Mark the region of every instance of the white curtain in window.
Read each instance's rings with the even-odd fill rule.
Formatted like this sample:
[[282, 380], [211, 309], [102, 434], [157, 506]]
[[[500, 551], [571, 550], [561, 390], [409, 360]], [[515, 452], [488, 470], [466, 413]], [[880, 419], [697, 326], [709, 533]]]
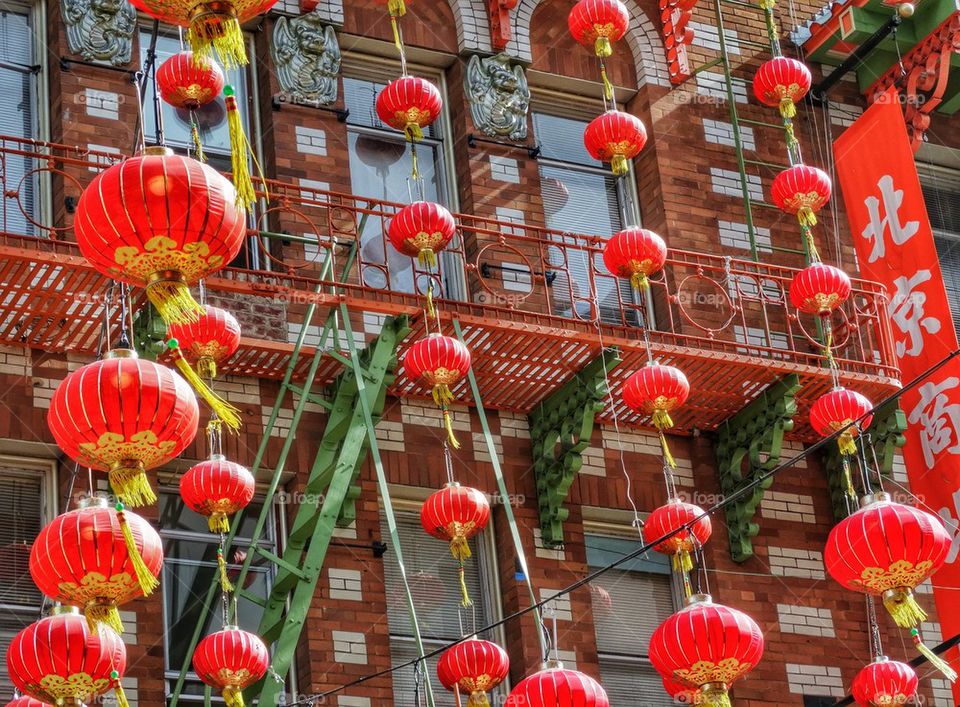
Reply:
[[[4, 62], [0, 70], [0, 94], [5, 98], [0, 103], [0, 135], [27, 138], [34, 138], [34, 75], [32, 67], [34, 63], [33, 34], [29, 14], [4, 11], [0, 15], [0, 61]], [[25, 235], [36, 235], [36, 230], [27, 217], [35, 218], [36, 178], [28, 175], [35, 166], [33, 158], [7, 154], [4, 161], [5, 189], [18, 192], [19, 204], [17, 199], [6, 198], [4, 202], [4, 217], [3, 230], [10, 233]]]

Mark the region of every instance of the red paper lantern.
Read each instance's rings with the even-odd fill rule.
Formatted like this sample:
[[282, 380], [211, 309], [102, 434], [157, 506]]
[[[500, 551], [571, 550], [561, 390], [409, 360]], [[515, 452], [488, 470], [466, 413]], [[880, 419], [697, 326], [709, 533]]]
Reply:
[[667, 256], [667, 246], [661, 237], [652, 231], [637, 227], [630, 227], [621, 231], [605, 242], [603, 254], [604, 264], [608, 271], [619, 278], [629, 278], [633, 288], [638, 291], [649, 289], [648, 276], [662, 270]]
[[188, 157], [176, 155], [166, 148], [148, 147], [142, 155], [125, 160], [98, 174], [84, 190], [77, 205], [74, 226], [80, 251], [97, 270], [110, 278], [146, 288], [148, 297], [168, 324], [196, 320], [204, 311], [192, 298], [188, 285], [223, 268], [239, 253], [246, 231], [244, 210], [236, 205], [236, 191], [231, 183], [212, 168]]
[[792, 305], [802, 312], [824, 316], [828, 315], [843, 304], [850, 295], [852, 288], [850, 279], [843, 270], [823, 263], [813, 263], [797, 273], [790, 285], [789, 295]]
[[124, 643], [113, 630], [91, 631], [86, 620], [77, 613], [76, 609], [65, 608], [24, 628], [11, 641], [6, 654], [7, 670], [11, 680], [19, 691], [42, 702], [54, 705], [78, 705], [91, 701], [112, 689], [117, 690], [118, 702], [122, 691], [118, 684], [126, 668], [126, 653]]
[[246, 507], [253, 498], [255, 491], [255, 478], [247, 468], [227, 460], [220, 454], [210, 459], [193, 466], [180, 479], [180, 494], [185, 504], [194, 511], [209, 518], [208, 525], [211, 532], [218, 533], [226, 533], [230, 531], [229, 516]]
[[785, 57], [775, 57], [761, 65], [754, 76], [753, 85], [754, 95], [764, 105], [778, 108], [782, 117], [791, 119], [796, 116], [796, 103], [802, 100], [812, 86], [812, 75], [807, 66], [797, 59]]
[[399, 252], [412, 257], [417, 257], [421, 267], [436, 267], [436, 253], [442, 251], [456, 235], [456, 223], [451, 213], [441, 205], [432, 202], [418, 201], [401, 208], [394, 216], [388, 230], [388, 237], [393, 247]]
[[132, 350], [118, 349], [108, 353], [105, 359], [84, 366], [66, 377], [53, 394], [48, 415], [48, 424], [58, 446], [72, 459], [81, 465], [108, 472], [111, 486], [123, 503], [130, 507], [153, 503], [156, 499], [144, 472], [165, 464], [180, 454], [196, 437], [199, 415], [196, 398], [185, 381], [168, 368], [149, 361], [138, 359]]
[[469, 350], [458, 339], [434, 333], [414, 343], [405, 353], [403, 359], [403, 367], [407, 376], [412, 379], [419, 379], [432, 386], [432, 396], [435, 403], [442, 411], [449, 444], [455, 448], [460, 446], [454, 435], [448, 407], [455, 400], [451, 388], [470, 370], [471, 358]]
[[595, 159], [601, 162], [609, 162], [613, 173], [619, 177], [629, 172], [628, 161], [637, 156], [646, 144], [647, 138], [646, 130], [639, 118], [628, 113], [610, 109], [589, 123], [584, 132], [584, 144], [589, 154]]
[[789, 214], [796, 215], [802, 226], [811, 227], [817, 224], [816, 214], [828, 201], [831, 195], [832, 183], [827, 173], [817, 168], [804, 165], [796, 165], [779, 173], [774, 180], [771, 190], [771, 197], [775, 205], [781, 210]]
[[420, 517], [422, 526], [426, 532], [432, 536], [449, 542], [451, 553], [455, 559], [461, 562], [471, 556], [468, 540], [482, 531], [490, 520], [490, 505], [484, 494], [476, 489], [452, 483], [430, 495], [421, 508]]
[[[860, 393], [840, 387], [836, 388], [816, 400], [810, 409], [810, 424], [817, 433], [825, 438], [846, 427], [845, 431], [837, 439], [841, 454], [852, 455], [857, 452], [855, 440], [859, 434], [858, 426], [851, 424], [873, 410], [873, 403]], [[872, 421], [872, 415], [867, 415], [860, 424], [862, 429], [868, 428]]]
[[672, 698], [675, 704], [688, 705], [699, 705], [702, 701], [700, 690], [683, 684], [668, 677], [662, 677], [663, 686], [668, 695]]
[[885, 657], [880, 657], [862, 669], [854, 679], [852, 686], [852, 694], [857, 703], [865, 707], [903, 705], [912, 701], [916, 694], [918, 685], [918, 678], [913, 668], [907, 664], [896, 661], [892, 661]]
[[650, 362], [643, 368], [631, 375], [624, 385], [622, 393], [623, 403], [634, 411], [641, 414], [652, 415], [652, 424], [659, 430], [668, 429], [674, 425], [669, 413], [684, 404], [689, 397], [690, 387], [685, 375], [681, 370], [672, 366]]
[[235, 353], [240, 346], [241, 332], [240, 325], [232, 314], [225, 310], [211, 306], [205, 306], [205, 312], [194, 322], [172, 324], [168, 330], [168, 337], [176, 340], [188, 361], [194, 364], [199, 375], [213, 379], [217, 374], [217, 367]]
[[650, 640], [649, 659], [661, 675], [700, 690], [703, 704], [719, 707], [730, 707], [728, 691], [733, 683], [754, 668], [762, 657], [764, 646], [763, 634], [755, 621], [744, 612], [712, 602], [710, 595], [692, 595], [687, 606], [669, 617], [655, 630]]
[[215, 100], [222, 92], [225, 82], [224, 74], [218, 65], [208, 56], [194, 56], [193, 52], [183, 51], [173, 55], [164, 61], [156, 70], [156, 78], [161, 97], [167, 103], [177, 108], [196, 109]]
[[680, 571], [690, 571], [692, 567], [691, 554], [708, 541], [712, 533], [712, 526], [710, 518], [701, 508], [693, 504], [686, 503], [677, 498], [672, 498], [664, 505], [651, 512], [643, 526], [643, 538], [646, 543], [651, 543], [691, 522], [693, 524], [687, 529], [681, 530], [666, 540], [656, 545], [654, 550], [673, 557], [674, 568]]
[[568, 25], [570, 33], [577, 42], [589, 48], [593, 48], [596, 56], [603, 58], [612, 56], [612, 43], [621, 39], [628, 29], [630, 18], [628, 8], [619, 0], [579, 0], [568, 15]]
[[504, 707], [609, 707], [609, 700], [602, 686], [594, 679], [580, 672], [566, 669], [557, 661], [548, 661], [542, 670], [522, 680], [512, 691], [504, 703]]
[[47, 703], [45, 703], [28, 696], [15, 697], [11, 702], [7, 703], [6, 707], [53, 707]]
[[408, 141], [417, 142], [423, 138], [423, 129], [435, 122], [442, 112], [442, 98], [438, 89], [430, 82], [422, 78], [413, 76], [405, 76], [390, 82], [378, 95], [375, 104], [377, 114], [382, 122], [397, 130], [404, 132]]
[[509, 674], [509, 659], [505, 650], [495, 643], [478, 639], [474, 637], [459, 643], [446, 650], [440, 657], [437, 667], [438, 678], [445, 688], [451, 691], [457, 686], [463, 692], [468, 694], [467, 707], [489, 707], [490, 703], [486, 693], [498, 686]]
[[258, 636], [233, 626], [227, 626], [222, 630], [207, 636], [197, 645], [192, 661], [193, 669], [204, 683], [220, 690], [227, 707], [244, 707], [243, 689], [263, 678], [269, 668], [269, 654], [266, 646]]
[[79, 508], [60, 515], [40, 531], [33, 545], [30, 558], [30, 573], [40, 591], [55, 601], [82, 608], [92, 631], [102, 621], [119, 633], [124, 631], [117, 608], [139, 597], [151, 594], [156, 587], [163, 562], [162, 542], [159, 535], [148, 522], [132, 512], [111, 509], [104, 497], [92, 497]]

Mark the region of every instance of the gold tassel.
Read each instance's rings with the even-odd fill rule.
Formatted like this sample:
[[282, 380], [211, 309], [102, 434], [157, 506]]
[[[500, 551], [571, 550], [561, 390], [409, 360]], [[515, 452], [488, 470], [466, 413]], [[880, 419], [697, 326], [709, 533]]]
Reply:
[[798, 144], [795, 134], [794, 126], [792, 120], [784, 125], [784, 129], [786, 133], [786, 140], [788, 149], [792, 149], [794, 147]]
[[426, 296], [426, 314], [429, 319], [434, 320], [438, 317], [434, 306], [433, 295], [433, 287], [432, 283], [428, 288]]
[[610, 164], [613, 174], [617, 176], [625, 176], [629, 171], [628, 161], [624, 155], [617, 154], [612, 157]]
[[429, 269], [435, 268], [437, 262], [435, 252], [430, 248], [422, 248], [418, 254], [418, 261], [421, 267]]
[[449, 546], [451, 554], [456, 560], [462, 564], [466, 559], [469, 559], [472, 555], [466, 535], [460, 529], [452, 535]]
[[87, 621], [88, 628], [92, 633], [99, 631], [100, 626], [107, 626], [119, 635], [123, 633], [124, 629], [117, 606], [111, 603], [105, 603], [93, 602], [84, 607], [84, 614]]
[[188, 324], [198, 321], [205, 310], [193, 299], [188, 286], [182, 279], [157, 279], [148, 283], [146, 287], [146, 293], [150, 301], [157, 310], [164, 322], [168, 324]]
[[227, 571], [227, 563], [224, 556], [222, 548], [218, 548], [217, 553], [217, 560], [220, 584], [222, 592], [229, 593], [234, 591], [234, 585], [230, 582]]
[[917, 629], [913, 627], [911, 634], [914, 644], [918, 652], [922, 654], [934, 668], [940, 672], [945, 678], [951, 682], [955, 682], [958, 676], [956, 671], [942, 658], [936, 654], [927, 646], [923, 642]]
[[711, 683], [701, 689], [701, 704], [707, 707], [732, 707], [727, 688], [721, 683]]
[[216, 378], [217, 372], [217, 368], [216, 361], [212, 358], [204, 356], [199, 359], [196, 366], [197, 372], [201, 377], [212, 380]]
[[900, 588], [895, 590], [889, 590], [883, 593], [882, 600], [885, 607], [900, 628], [912, 628], [926, 620], [927, 614], [917, 602], [910, 588]]
[[776, 4], [775, 0], [759, 0], [759, 8], [766, 10], [772, 10], [775, 8]]
[[439, 383], [434, 385], [432, 392], [433, 399], [436, 405], [442, 408], [450, 404], [454, 401], [454, 397], [447, 384], [443, 383]]
[[798, 220], [801, 225], [802, 226], [810, 228], [817, 225], [818, 221], [816, 215], [811, 208], [805, 206], [800, 208], [797, 213]]
[[200, 377], [194, 369], [184, 357], [175, 339], [170, 339], [167, 345], [173, 356], [176, 367], [198, 395], [203, 398], [209, 407], [228, 428], [235, 432], [239, 431], [241, 424], [240, 411], [215, 393]]
[[406, 13], [406, 8], [404, 0], [388, 0], [387, 7], [388, 11], [392, 17], [403, 17]]
[[131, 563], [133, 566], [138, 584], [144, 596], [149, 596], [159, 586], [159, 582], [146, 565], [136, 544], [136, 540], [124, 513], [123, 504], [117, 504], [116, 509], [121, 530]]
[[390, 14], [390, 18], [393, 37], [396, 49], [402, 56], [404, 52], [399, 30], [397, 15]]
[[631, 285], [634, 290], [638, 292], [643, 292], [649, 290], [649, 280], [647, 274], [643, 272], [635, 272], [630, 279]]
[[227, 707], [245, 707], [245, 704], [242, 692], [238, 687], [228, 686], [221, 692]]
[[424, 136], [423, 133], [422, 128], [417, 122], [407, 122], [404, 132], [407, 140], [411, 142], [418, 142], [422, 140]]
[[195, 152], [194, 157], [197, 161], [204, 163], [206, 162], [206, 157], [203, 148], [197, 124], [194, 120], [191, 120], [191, 136]]
[[676, 572], [690, 572], [693, 568], [693, 562], [690, 553], [686, 550], [681, 550], [673, 555], [673, 567]]
[[232, 87], [225, 87], [224, 91], [227, 113], [227, 117], [231, 146], [231, 166], [233, 181], [237, 194], [236, 206], [249, 209], [257, 199], [252, 182], [249, 166], [249, 145], [243, 129], [241, 118]]
[[601, 65], [601, 75], [604, 91], [604, 95], [607, 100], [614, 100], [614, 88], [608, 77], [605, 66], [602, 62]]
[[[461, 562], [458, 569], [459, 583], [461, 594], [461, 606], [465, 608], [473, 606], [473, 602], [469, 595], [469, 593], [465, 581], [465, 574], [463, 562]], [[467, 548], [467, 553], [469, 553], [469, 548]], [[466, 545], [466, 541], [464, 538], [464, 542]]]
[[849, 459], [845, 455], [840, 459], [842, 459], [844, 475], [846, 487], [846, 494], [850, 499], [855, 501], [857, 497], [853, 484]]
[[237, 18], [219, 14], [202, 14], [192, 21], [187, 33], [187, 39], [194, 53], [195, 62], [207, 58], [212, 58], [211, 54], [215, 51], [224, 69], [228, 70], [248, 64], [248, 60], [243, 33]]
[[139, 507], [155, 503], [157, 498], [146, 475], [142, 462], [136, 461], [122, 461], [116, 463], [108, 473], [108, 480], [116, 496], [126, 505], [133, 507]]
[[657, 409], [653, 411], [652, 419], [652, 423], [656, 429], [661, 431], [672, 427], [674, 423], [673, 422], [668, 411], [664, 409]]
[[780, 100], [779, 109], [781, 116], [786, 119], [793, 119], [797, 114], [796, 106], [792, 98], [785, 97]]
[[224, 534], [229, 533], [230, 529], [229, 519], [225, 513], [219, 512], [214, 512], [208, 519], [208, 527], [211, 533]]
[[858, 452], [854, 435], [850, 432], [845, 432], [840, 435], [837, 441], [839, 449], [841, 455], [853, 456]]
[[119, 673], [116, 671], [111, 671], [111, 679], [113, 682], [113, 686], [118, 707], [130, 707], [130, 705], [121, 683]]
[[671, 469], [676, 469], [677, 467], [675, 460], [672, 455], [665, 435], [661, 430], [659, 434], [664, 459]]
[[[801, 218], [801, 229], [804, 241], [806, 243], [810, 261], [813, 262], [820, 262], [820, 257], [810, 226], [806, 225]], [[815, 224], [816, 222], [816, 217], [813, 216]], [[812, 210], [810, 213], [812, 216]]]
[[601, 58], [606, 58], [611, 56], [613, 52], [612, 46], [608, 37], [604, 36], [598, 36], [595, 41], [595, 55]]
[[454, 433], [452, 425], [452, 417], [447, 406], [443, 405], [442, 411], [444, 426], [447, 436], [447, 443], [454, 449], [460, 449], [461, 446]]
[[490, 703], [486, 692], [479, 690], [473, 690], [471, 693], [467, 702], [467, 707], [490, 707]]

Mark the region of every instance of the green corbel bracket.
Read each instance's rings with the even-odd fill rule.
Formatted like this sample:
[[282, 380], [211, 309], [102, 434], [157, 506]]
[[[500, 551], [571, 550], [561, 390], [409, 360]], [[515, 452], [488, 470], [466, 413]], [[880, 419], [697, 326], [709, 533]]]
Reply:
[[[878, 467], [876, 471], [883, 476], [890, 476], [898, 449], [904, 446], [906, 440], [903, 434], [907, 427], [906, 415], [899, 407], [896, 401], [891, 401], [877, 411], [867, 432], [872, 444]], [[842, 459], [837, 445], [831, 443], [823, 447], [821, 457], [827, 477], [832, 507], [835, 519], [839, 521], [848, 515], [846, 496], [846, 482], [844, 477]], [[853, 469], [856, 474], [855, 461]]]
[[563, 523], [570, 513], [563, 506], [574, 478], [582, 465], [582, 452], [589, 447], [597, 413], [603, 409], [608, 392], [606, 380], [607, 374], [622, 362], [617, 348], [605, 348], [600, 355], [546, 399], [529, 415], [529, 419], [543, 544], [548, 547], [563, 546]]
[[[780, 462], [784, 434], [793, 429], [793, 419], [797, 411], [795, 395], [801, 386], [797, 374], [790, 374], [768, 387], [757, 398], [720, 426], [717, 439], [716, 452], [721, 490], [725, 496], [730, 496], [762, 474], [776, 467]], [[759, 525], [753, 521], [764, 493], [772, 485], [773, 477], [769, 477], [725, 509], [731, 555], [735, 562], [744, 562], [754, 554], [752, 540], [759, 532]]]

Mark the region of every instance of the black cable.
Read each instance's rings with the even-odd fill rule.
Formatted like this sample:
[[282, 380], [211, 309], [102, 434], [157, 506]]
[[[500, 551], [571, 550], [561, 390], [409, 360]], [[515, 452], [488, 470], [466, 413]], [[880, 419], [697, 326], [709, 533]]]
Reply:
[[[877, 404], [872, 409], [829, 436], [823, 438], [806, 448], [800, 453], [770, 470], [762, 473], [696, 517], [673, 530], [579, 579], [545, 599], [512, 613], [477, 630], [475, 634], [486, 632], [543, 607], [559, 597], [570, 593], [608, 572], [645, 553], [681, 532], [689, 530], [703, 519], [723, 509], [767, 480], [826, 445], [835, 441], [848, 430], [856, 427], [884, 406], [898, 400], [906, 392], [914, 388], [960, 355], [958, 348], [916, 377], [906, 385]], [[465, 636], [432, 650], [421, 656], [365, 676], [326, 691], [288, 703], [288, 707], [310, 704], [346, 689], [420, 663], [470, 638]]]

